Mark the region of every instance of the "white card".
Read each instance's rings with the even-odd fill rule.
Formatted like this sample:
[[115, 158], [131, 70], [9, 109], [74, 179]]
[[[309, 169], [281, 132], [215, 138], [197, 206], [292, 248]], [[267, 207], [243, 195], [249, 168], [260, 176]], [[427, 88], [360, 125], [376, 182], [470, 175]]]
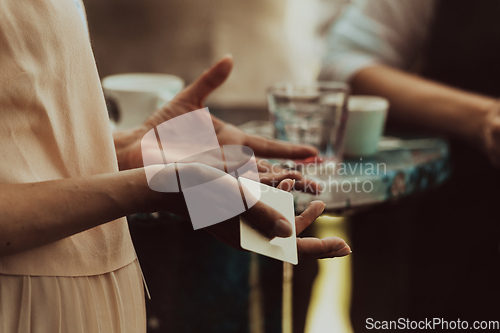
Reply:
[[294, 203], [292, 194], [245, 178], [240, 177], [239, 180], [243, 188], [244, 193], [250, 192], [256, 198], [260, 197], [260, 201], [280, 212], [291, 224], [293, 232], [292, 236], [285, 238], [281, 238], [277, 237], [271, 240], [264, 236], [256, 230], [251, 227], [243, 218], [240, 218], [240, 240], [242, 248], [254, 252], [283, 261], [291, 263], [295, 265], [298, 264], [298, 257], [296, 236], [295, 223]]

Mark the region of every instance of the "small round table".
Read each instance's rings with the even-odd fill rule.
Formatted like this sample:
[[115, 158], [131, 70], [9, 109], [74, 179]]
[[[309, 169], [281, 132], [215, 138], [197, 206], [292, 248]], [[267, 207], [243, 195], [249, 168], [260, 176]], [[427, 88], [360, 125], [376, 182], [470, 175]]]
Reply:
[[[317, 180], [328, 188], [316, 198], [325, 202], [327, 211], [338, 214], [346, 214], [353, 210], [363, 209], [373, 205], [417, 193], [440, 185], [449, 178], [451, 172], [448, 145], [444, 139], [432, 138], [404, 139], [389, 137], [383, 137], [379, 144], [379, 152], [374, 156], [370, 157], [346, 158], [336, 166], [335, 174], [318, 171], [309, 175], [307, 166], [302, 169], [304, 174]], [[298, 211], [303, 210], [311, 200], [311, 196], [301, 193], [296, 193], [295, 198]]]
[[[302, 211], [312, 199], [320, 199], [327, 204], [325, 213], [315, 221], [316, 226], [314, 235], [320, 238], [338, 236], [350, 243], [348, 225], [345, 216], [368, 209], [374, 205], [397, 201], [401, 198], [420, 193], [440, 185], [448, 179], [451, 173], [448, 144], [444, 140], [435, 138], [419, 138], [415, 139], [383, 138], [380, 143], [378, 155], [368, 158], [346, 158], [336, 169], [338, 174], [334, 176], [313, 174], [312, 177], [331, 186], [317, 198], [303, 193], [294, 193], [297, 211]], [[314, 282], [305, 328], [305, 333], [340, 332], [353, 332], [349, 314], [351, 294], [352, 258], [348, 256], [340, 259], [319, 261], [318, 275]]]

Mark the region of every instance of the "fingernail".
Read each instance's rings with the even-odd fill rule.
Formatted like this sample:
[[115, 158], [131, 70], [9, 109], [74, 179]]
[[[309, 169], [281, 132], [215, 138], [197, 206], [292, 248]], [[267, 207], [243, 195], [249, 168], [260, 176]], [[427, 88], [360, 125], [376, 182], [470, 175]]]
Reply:
[[334, 251], [339, 251], [345, 248], [348, 245], [345, 243], [341, 243], [337, 245], [333, 250]]
[[291, 225], [288, 221], [281, 219], [279, 219], [275, 225], [274, 229], [276, 236], [285, 238], [291, 236], [293, 232]]
[[347, 246], [336, 255], [338, 256], [344, 256], [348, 255], [352, 253], [352, 250]]
[[232, 53], [227, 53], [226, 56], [225, 54], [223, 58], [227, 58], [226, 57], [233, 59], [233, 57]]
[[326, 206], [326, 204], [320, 200], [314, 200], [316, 201], [312, 201], [310, 204], [310, 205], [314, 203], [319, 202], [323, 204], [319, 210], [318, 209], [317, 215], [319, 215], [325, 210]]
[[293, 189], [295, 185], [296, 181], [294, 178], [293, 181], [291, 189]]

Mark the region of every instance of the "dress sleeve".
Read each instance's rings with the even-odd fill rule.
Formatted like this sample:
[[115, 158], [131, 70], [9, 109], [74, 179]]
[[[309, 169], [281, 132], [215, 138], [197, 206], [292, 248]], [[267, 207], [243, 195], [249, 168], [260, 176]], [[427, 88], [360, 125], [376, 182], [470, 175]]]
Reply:
[[426, 40], [437, 0], [354, 0], [351, 4], [347, 7], [340, 19], [331, 27], [327, 39], [326, 54], [323, 59], [320, 79], [343, 81], [349, 81], [358, 71], [375, 63], [382, 63], [394, 67], [404, 69], [408, 68], [416, 58], [421, 50]]

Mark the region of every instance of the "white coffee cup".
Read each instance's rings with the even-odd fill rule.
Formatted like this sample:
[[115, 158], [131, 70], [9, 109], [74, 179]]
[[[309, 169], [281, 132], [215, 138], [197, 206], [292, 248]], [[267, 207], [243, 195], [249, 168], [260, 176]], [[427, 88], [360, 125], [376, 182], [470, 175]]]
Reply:
[[378, 143], [383, 132], [387, 114], [389, 107], [389, 102], [385, 98], [374, 96], [350, 96], [348, 103], [349, 114], [346, 126], [345, 149], [345, 154], [349, 156], [370, 156], [376, 154], [378, 150]]
[[120, 130], [132, 128], [141, 124], [155, 111], [173, 98], [184, 87], [184, 83], [182, 79], [173, 75], [153, 73], [128, 73], [109, 76], [102, 80], [102, 84], [105, 96], [113, 100], [117, 105], [119, 113], [119, 119], [113, 128]]

